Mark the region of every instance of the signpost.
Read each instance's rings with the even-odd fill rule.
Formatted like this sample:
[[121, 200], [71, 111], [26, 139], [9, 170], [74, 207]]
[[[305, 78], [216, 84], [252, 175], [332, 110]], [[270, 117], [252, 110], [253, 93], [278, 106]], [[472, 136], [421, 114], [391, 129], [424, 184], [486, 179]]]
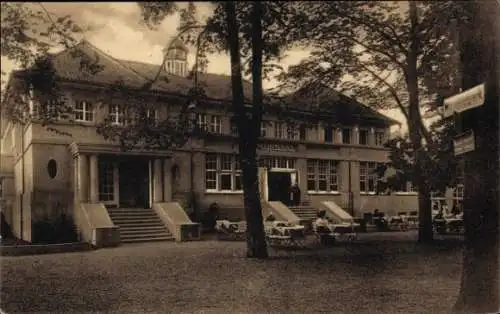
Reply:
[[457, 136], [453, 139], [454, 153], [455, 156], [458, 156], [464, 154], [468, 152], [474, 151], [475, 147], [475, 138], [474, 133], [472, 130], [461, 134]]
[[[443, 117], [448, 118], [454, 116], [455, 118], [456, 124], [459, 123], [460, 119], [458, 115], [463, 112], [483, 105], [485, 101], [485, 83], [478, 85], [463, 92], [447, 98], [444, 100], [443, 113]], [[475, 150], [475, 136], [473, 130], [470, 130], [456, 136], [453, 141], [454, 151], [454, 155], [458, 156]], [[457, 128], [462, 129], [457, 124]]]
[[451, 117], [455, 112], [458, 113], [477, 107], [482, 106], [485, 100], [485, 84], [483, 83], [456, 95], [449, 97], [444, 100], [443, 113], [445, 118]]

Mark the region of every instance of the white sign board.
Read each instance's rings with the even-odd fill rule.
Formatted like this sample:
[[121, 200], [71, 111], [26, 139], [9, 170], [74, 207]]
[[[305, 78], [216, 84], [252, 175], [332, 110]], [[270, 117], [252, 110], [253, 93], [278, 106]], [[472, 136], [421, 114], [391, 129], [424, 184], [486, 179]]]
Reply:
[[475, 150], [475, 138], [473, 130], [468, 132], [464, 133], [454, 138], [453, 142], [454, 148], [454, 155], [457, 156], [461, 155], [465, 153], [470, 152]]
[[447, 118], [453, 115], [455, 112], [460, 113], [467, 110], [483, 105], [485, 100], [485, 84], [483, 83], [459, 94], [449, 97], [444, 100], [443, 113], [444, 117]]

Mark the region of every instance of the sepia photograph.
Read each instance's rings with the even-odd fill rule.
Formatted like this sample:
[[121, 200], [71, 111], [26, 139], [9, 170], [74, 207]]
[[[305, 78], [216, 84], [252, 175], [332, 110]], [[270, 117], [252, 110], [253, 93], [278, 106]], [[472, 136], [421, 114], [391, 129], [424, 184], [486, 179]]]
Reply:
[[287, 313], [382, 314], [487, 314], [500, 313], [499, 119], [500, 51], [500, 0], [438, 1], [371, 1], [43, 2], [1, 1], [0, 197], [0, 314], [29, 313], [183, 313], [246, 314]]

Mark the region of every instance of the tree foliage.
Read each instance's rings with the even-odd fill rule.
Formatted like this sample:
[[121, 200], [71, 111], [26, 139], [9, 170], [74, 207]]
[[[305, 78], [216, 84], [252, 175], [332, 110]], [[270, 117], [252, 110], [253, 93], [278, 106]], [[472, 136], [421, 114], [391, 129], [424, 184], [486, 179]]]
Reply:
[[[303, 25], [291, 29], [288, 35], [312, 50], [311, 57], [291, 68], [281, 76], [283, 82], [281, 88], [297, 85], [319, 86], [310, 83], [321, 83], [355, 95], [366, 104], [376, 109], [399, 108], [407, 123], [409, 131], [409, 142], [414, 158], [413, 181], [419, 189], [420, 227], [419, 232], [420, 240], [429, 242], [432, 238], [432, 234], [429, 195], [432, 184], [433, 173], [427, 171], [438, 169], [438, 166], [429, 167], [434, 159], [434, 136], [430, 130], [426, 128], [422, 116], [422, 110], [426, 107], [436, 107], [437, 95], [446, 96], [456, 88], [458, 63], [456, 42], [453, 37], [454, 26], [456, 22], [467, 18], [467, 3], [446, 1], [436, 2], [392, 2], [358, 1], [354, 2], [334, 1], [330, 2], [303, 2], [296, 4], [303, 7]], [[422, 146], [422, 138], [426, 144]], [[344, 75], [344, 79], [338, 79]]]

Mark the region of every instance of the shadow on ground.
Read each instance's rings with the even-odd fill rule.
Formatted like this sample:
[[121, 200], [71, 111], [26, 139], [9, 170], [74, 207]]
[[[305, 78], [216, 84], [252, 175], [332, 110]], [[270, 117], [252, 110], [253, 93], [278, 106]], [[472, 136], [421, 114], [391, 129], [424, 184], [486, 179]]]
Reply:
[[395, 233], [386, 239], [360, 239], [360, 243], [319, 250], [277, 251], [271, 250], [271, 259], [264, 261], [244, 258], [245, 251], [244, 242], [203, 241], [178, 244], [172, 242], [128, 245], [116, 248], [98, 250], [93, 252], [2, 258], [1, 308], [9, 313], [32, 312], [54, 312], [177, 313], [424, 313], [447, 313], [459, 290], [461, 251], [459, 241], [448, 241], [432, 246], [419, 246], [414, 241], [400, 240]]

